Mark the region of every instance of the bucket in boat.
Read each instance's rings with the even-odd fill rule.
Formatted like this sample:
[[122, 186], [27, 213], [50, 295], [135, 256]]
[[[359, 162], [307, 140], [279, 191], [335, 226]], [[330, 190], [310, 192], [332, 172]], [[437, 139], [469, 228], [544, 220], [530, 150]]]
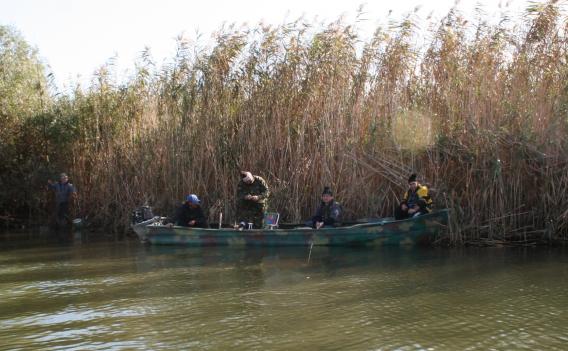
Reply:
[[73, 227], [79, 229], [83, 226], [83, 220], [80, 218], [76, 218], [72, 220]]

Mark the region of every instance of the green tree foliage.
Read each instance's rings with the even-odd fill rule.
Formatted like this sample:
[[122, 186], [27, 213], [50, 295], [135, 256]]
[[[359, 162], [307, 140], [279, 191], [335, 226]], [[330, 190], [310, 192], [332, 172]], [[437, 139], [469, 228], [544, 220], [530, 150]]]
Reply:
[[1, 125], [0, 136], [5, 144], [14, 139], [14, 130], [26, 119], [43, 110], [48, 101], [45, 67], [38, 58], [37, 50], [31, 47], [17, 31], [10, 27], [0, 25], [0, 121]]
[[[45, 113], [50, 103], [47, 87], [48, 83], [45, 71], [45, 67], [40, 60], [36, 49], [32, 48], [24, 39], [21, 34], [11, 27], [0, 26], [0, 152], [2, 159], [0, 166], [0, 183], [3, 189], [0, 193], [0, 211], [12, 214], [16, 211], [21, 212], [25, 209], [29, 209], [33, 198], [30, 187], [26, 188], [22, 184], [28, 184], [38, 166], [37, 156], [42, 154], [47, 158], [46, 152], [39, 152], [45, 139], [45, 130], [48, 122]], [[38, 124], [38, 120], [42, 120], [41, 127], [29, 128], [32, 124]], [[44, 130], [42, 134], [38, 135], [38, 130]]]

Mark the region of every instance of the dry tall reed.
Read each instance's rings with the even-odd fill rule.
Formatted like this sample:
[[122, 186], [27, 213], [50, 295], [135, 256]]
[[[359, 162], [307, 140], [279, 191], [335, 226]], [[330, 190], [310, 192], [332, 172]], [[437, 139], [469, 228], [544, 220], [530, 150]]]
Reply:
[[[69, 170], [81, 194], [81, 211], [96, 225], [123, 230], [132, 208], [143, 203], [151, 204], [159, 213], [168, 214], [185, 193], [195, 193], [202, 197], [212, 220], [222, 211], [225, 218], [233, 219], [238, 170], [245, 169], [264, 177], [271, 187], [270, 209], [279, 211], [285, 221], [301, 221], [312, 214], [324, 185], [330, 185], [350, 218], [392, 214], [402, 194], [408, 174], [414, 170], [435, 192], [436, 207], [452, 207], [452, 230], [446, 239], [454, 243], [489, 241], [528, 241], [568, 237], [567, 117], [568, 99], [566, 17], [559, 4], [554, 1], [532, 6], [516, 24], [505, 19], [492, 26], [482, 18], [477, 22], [468, 21], [455, 9], [425, 34], [411, 14], [396, 26], [378, 29], [370, 40], [364, 41], [353, 26], [337, 21], [320, 30], [301, 20], [276, 27], [261, 25], [254, 28], [225, 27], [217, 33], [212, 50], [179, 38], [177, 55], [165, 67], [157, 68], [145, 51], [139, 60], [136, 75], [122, 86], [109, 79], [111, 66], [101, 67], [90, 88], [59, 99], [51, 111], [53, 118], [68, 120], [73, 126], [74, 138], [63, 145], [72, 152], [53, 156], [59, 168]], [[425, 46], [416, 45], [417, 38], [429, 38]]]

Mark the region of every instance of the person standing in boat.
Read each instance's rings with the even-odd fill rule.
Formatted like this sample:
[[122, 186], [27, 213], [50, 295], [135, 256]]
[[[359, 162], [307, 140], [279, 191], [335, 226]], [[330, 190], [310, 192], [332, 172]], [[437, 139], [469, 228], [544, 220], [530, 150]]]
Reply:
[[76, 197], [76, 190], [73, 184], [69, 183], [69, 176], [65, 173], [61, 173], [60, 178], [58, 182], [53, 182], [50, 178], [48, 181], [48, 190], [53, 190], [55, 193], [55, 223], [57, 227], [64, 227], [70, 223], [69, 212], [70, 208], [70, 204]]
[[266, 182], [262, 177], [254, 175], [250, 172], [244, 170], [241, 174], [241, 179], [237, 187], [237, 202], [236, 215], [241, 227], [248, 228], [248, 223], [253, 223], [253, 228], [260, 229], [263, 225], [263, 218], [268, 206], [269, 188]]
[[399, 220], [418, 216], [430, 212], [433, 202], [429, 194], [428, 188], [417, 181], [417, 175], [412, 173], [408, 180], [408, 189], [403, 196], [403, 200], [399, 206], [395, 211], [395, 219]]
[[207, 228], [209, 227], [203, 210], [200, 204], [200, 200], [195, 194], [191, 194], [186, 196], [184, 203], [177, 209], [175, 214], [174, 221], [175, 225], [179, 226], [201, 228]]
[[341, 222], [342, 208], [340, 203], [335, 201], [333, 197], [333, 193], [330, 188], [330, 187], [325, 186], [321, 196], [321, 203], [317, 209], [315, 214], [312, 218], [312, 228], [319, 229], [323, 227], [333, 227], [340, 226]]

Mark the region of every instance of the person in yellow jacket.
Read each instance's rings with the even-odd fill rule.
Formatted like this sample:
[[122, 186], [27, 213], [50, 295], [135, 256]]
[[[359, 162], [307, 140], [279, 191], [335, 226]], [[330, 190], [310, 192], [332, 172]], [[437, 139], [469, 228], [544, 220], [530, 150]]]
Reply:
[[414, 217], [431, 212], [432, 203], [433, 203], [426, 186], [420, 184], [417, 180], [416, 174], [412, 174], [408, 180], [408, 189], [403, 196], [403, 200], [395, 212], [395, 219], [398, 220]]

